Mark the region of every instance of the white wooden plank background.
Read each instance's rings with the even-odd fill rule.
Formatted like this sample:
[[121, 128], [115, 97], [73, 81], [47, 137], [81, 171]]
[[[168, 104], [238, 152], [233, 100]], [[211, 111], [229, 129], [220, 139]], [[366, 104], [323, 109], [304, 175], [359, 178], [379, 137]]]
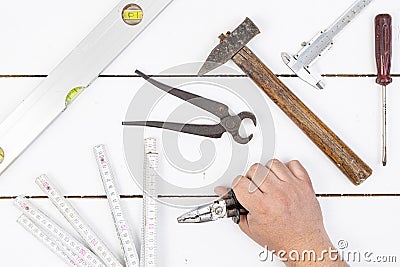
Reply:
[[[325, 28], [354, 1], [350, 0], [252, 1], [223, 0], [217, 1], [176, 0], [103, 74], [114, 76], [99, 78], [0, 178], [0, 208], [3, 213], [0, 222], [0, 235], [1, 266], [59, 266], [63, 264], [14, 222], [20, 213], [12, 206], [11, 197], [21, 194], [41, 196], [33, 181], [36, 176], [45, 172], [55, 179], [65, 194], [72, 196], [95, 196], [104, 194], [91, 151], [92, 147], [100, 143], [106, 144], [113, 162], [123, 195], [140, 195], [140, 190], [133, 181], [126, 166], [123, 153], [121, 121], [134, 94], [145, 83], [137, 77], [120, 77], [132, 74], [137, 67], [151, 74], [157, 74], [176, 65], [204, 60], [215, 45], [219, 34], [234, 28], [248, 15], [263, 32], [248, 45], [277, 75], [290, 73], [281, 61], [280, 52], [297, 53], [302, 41], [306, 41], [319, 31]], [[316, 91], [294, 77], [283, 78], [284, 82], [307, 104], [353, 149], [374, 169], [374, 175], [360, 187], [353, 186], [271, 101], [267, 100], [276, 124], [276, 156], [283, 160], [300, 159], [310, 172], [317, 194], [357, 194], [357, 197], [320, 197], [327, 227], [334, 241], [347, 240], [351, 249], [364, 251], [369, 250], [381, 255], [396, 255], [400, 261], [398, 225], [400, 221], [398, 213], [400, 186], [398, 175], [400, 171], [400, 124], [397, 119], [400, 109], [400, 77], [400, 4], [393, 0], [375, 1], [338, 37], [332, 50], [319, 60], [315, 68], [325, 74], [365, 75], [369, 77], [326, 77], [327, 87], [324, 91]], [[23, 99], [108, 12], [115, 5], [115, 1], [72, 0], [67, 2], [57, 0], [15, 1], [1, 0], [0, 19], [2, 38], [0, 47], [0, 123]], [[175, 218], [184, 211], [163, 206], [160, 209], [159, 250], [159, 266], [280, 266], [280, 263], [263, 263], [258, 260], [260, 248], [247, 239], [230, 221], [204, 225], [178, 225]], [[370, 75], [375, 73], [373, 37], [373, 21], [375, 14], [389, 12], [393, 15], [393, 71], [396, 77], [388, 89], [389, 164], [386, 168], [380, 166], [380, 90]], [[121, 254], [105, 199], [84, 199], [73, 199], [74, 203], [120, 258]], [[141, 219], [141, 198], [124, 199], [138, 242]], [[54, 216], [59, 216], [45, 199], [34, 199], [36, 203], [41, 205]], [[354, 263], [353, 266], [365, 266], [365, 263]], [[232, 63], [228, 66], [237, 69]], [[378, 266], [374, 263], [367, 266]]]

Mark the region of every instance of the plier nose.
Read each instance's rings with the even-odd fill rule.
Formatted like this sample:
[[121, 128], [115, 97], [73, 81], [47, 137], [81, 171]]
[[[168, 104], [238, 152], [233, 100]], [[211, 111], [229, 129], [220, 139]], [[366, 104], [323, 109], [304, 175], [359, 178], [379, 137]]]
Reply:
[[231, 218], [235, 223], [239, 224], [241, 215], [247, 215], [248, 211], [241, 205], [234, 194], [233, 190], [231, 190], [220, 199], [213, 202], [209, 204], [201, 206], [195, 209], [184, 214], [177, 218], [178, 223], [202, 223], [206, 222], [215, 221], [224, 218]]

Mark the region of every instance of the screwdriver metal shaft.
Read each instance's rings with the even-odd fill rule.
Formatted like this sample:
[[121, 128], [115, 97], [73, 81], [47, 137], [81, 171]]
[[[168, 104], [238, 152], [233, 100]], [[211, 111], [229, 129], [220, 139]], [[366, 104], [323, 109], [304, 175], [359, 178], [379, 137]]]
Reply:
[[382, 86], [382, 162], [383, 166], [386, 166], [387, 162], [387, 108], [386, 99], [387, 101], [386, 92], [386, 86]]
[[388, 14], [381, 14], [376, 16], [375, 21], [375, 53], [377, 68], [378, 72], [376, 82], [382, 86], [382, 163], [385, 167], [387, 163], [387, 130], [386, 115], [387, 111], [386, 106], [386, 86], [392, 82], [392, 79], [390, 75], [391, 66], [392, 50], [392, 17]]

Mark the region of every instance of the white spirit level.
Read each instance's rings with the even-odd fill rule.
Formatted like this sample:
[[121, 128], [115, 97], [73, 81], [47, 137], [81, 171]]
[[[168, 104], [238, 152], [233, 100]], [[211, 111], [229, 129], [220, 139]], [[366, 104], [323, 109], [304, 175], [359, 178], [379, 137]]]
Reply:
[[55, 69], [49, 75], [0, 125], [0, 174], [4, 172], [31, 143], [75, 100], [77, 96], [95, 80], [99, 75], [125, 48], [143, 32], [153, 21], [173, 0], [139, 0], [132, 2], [128, 0], [122, 0]]

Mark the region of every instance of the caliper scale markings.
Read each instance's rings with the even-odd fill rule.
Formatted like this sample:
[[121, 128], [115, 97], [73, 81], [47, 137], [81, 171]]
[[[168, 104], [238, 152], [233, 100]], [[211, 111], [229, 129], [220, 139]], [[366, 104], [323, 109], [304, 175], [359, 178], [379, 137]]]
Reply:
[[374, 0], [356, 0], [332, 25], [325, 30], [319, 32], [311, 41], [302, 43], [303, 48], [295, 55], [291, 55], [287, 53], [282, 53], [281, 55], [284, 62], [298, 77], [312, 86], [318, 89], [323, 89], [325, 86], [321, 75], [315, 72], [311, 72], [310, 68], [316, 61], [320, 57], [333, 46], [333, 40], [356, 16]]

